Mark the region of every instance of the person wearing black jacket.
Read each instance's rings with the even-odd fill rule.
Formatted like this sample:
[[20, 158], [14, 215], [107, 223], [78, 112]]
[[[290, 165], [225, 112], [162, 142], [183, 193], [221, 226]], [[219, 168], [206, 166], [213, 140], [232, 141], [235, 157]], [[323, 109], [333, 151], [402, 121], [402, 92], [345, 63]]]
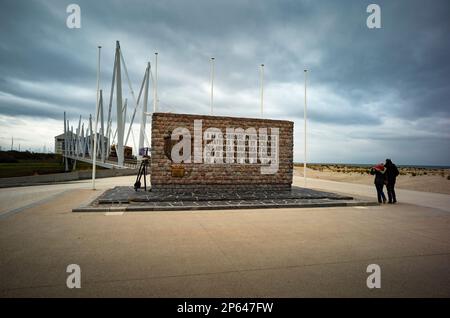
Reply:
[[396, 197], [395, 189], [394, 189], [396, 181], [397, 176], [399, 175], [399, 171], [397, 167], [391, 160], [392, 159], [386, 159], [385, 167], [386, 169], [386, 180], [387, 184], [386, 185], [389, 201], [387, 201], [391, 204], [395, 204], [397, 202]]
[[386, 203], [386, 199], [385, 195], [383, 191], [383, 188], [385, 184], [385, 175], [386, 169], [383, 164], [383, 163], [371, 167], [370, 174], [375, 175], [374, 183], [377, 191], [377, 196], [379, 204], [380, 203]]

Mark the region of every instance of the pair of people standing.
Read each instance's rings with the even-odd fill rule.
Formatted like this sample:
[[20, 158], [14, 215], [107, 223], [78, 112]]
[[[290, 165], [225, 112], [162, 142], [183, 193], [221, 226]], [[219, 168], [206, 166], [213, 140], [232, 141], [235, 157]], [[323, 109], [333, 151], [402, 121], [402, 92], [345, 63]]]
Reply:
[[370, 173], [376, 177], [374, 181], [377, 192], [378, 203], [386, 203], [386, 197], [383, 190], [384, 185], [386, 185], [388, 195], [389, 203], [392, 204], [397, 203], [395, 191], [395, 186], [396, 178], [399, 174], [398, 168], [390, 159], [386, 159], [387, 162], [378, 164], [371, 168]]

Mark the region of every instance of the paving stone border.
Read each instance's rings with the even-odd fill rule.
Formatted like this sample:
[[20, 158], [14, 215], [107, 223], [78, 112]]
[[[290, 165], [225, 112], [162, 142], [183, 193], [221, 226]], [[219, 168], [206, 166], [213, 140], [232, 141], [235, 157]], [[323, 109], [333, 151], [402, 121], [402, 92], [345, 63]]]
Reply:
[[100, 212], [123, 211], [161, 211], [194, 210], [234, 209], [279, 208], [320, 207], [355, 206], [377, 205], [377, 202], [357, 200], [350, 196], [341, 195], [333, 193], [314, 190], [305, 188], [295, 187], [288, 191], [232, 191], [218, 192], [214, 191], [200, 192], [188, 192], [178, 193], [167, 191], [168, 192], [134, 191], [133, 187], [122, 186], [118, 186], [103, 193], [89, 205], [73, 209], [73, 212]]

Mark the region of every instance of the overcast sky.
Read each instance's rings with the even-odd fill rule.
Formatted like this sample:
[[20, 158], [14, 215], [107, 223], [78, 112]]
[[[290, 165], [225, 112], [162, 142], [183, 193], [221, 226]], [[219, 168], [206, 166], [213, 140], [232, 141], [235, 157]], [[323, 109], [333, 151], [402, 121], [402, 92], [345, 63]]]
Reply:
[[[308, 96], [309, 162], [373, 163], [389, 157], [401, 164], [450, 165], [450, 1], [438, 1], [311, 1], [247, 1], [243, 0], [203, 1], [44, 1], [2, 0], [0, 4], [0, 141], [1, 149], [10, 149], [12, 135], [16, 148], [36, 150], [53, 146], [53, 136], [63, 132], [63, 110], [76, 127], [79, 114], [86, 120], [95, 109], [97, 45], [103, 45], [101, 86], [106, 92], [110, 91], [115, 42], [119, 39], [134, 90], [138, 91], [148, 61], [153, 62], [154, 52], [158, 51], [159, 98], [161, 111], [209, 114], [209, 96], [210, 56], [216, 57], [215, 97], [215, 114], [248, 117], [259, 117], [259, 64], [265, 63], [265, 117], [292, 120], [295, 124], [295, 161], [303, 161], [303, 128], [304, 68], [309, 70]], [[375, 2], [381, 6], [381, 29], [368, 29], [366, 6]], [[66, 8], [71, 2], [81, 6], [81, 29], [68, 29]], [[124, 97], [132, 98], [124, 78]]]

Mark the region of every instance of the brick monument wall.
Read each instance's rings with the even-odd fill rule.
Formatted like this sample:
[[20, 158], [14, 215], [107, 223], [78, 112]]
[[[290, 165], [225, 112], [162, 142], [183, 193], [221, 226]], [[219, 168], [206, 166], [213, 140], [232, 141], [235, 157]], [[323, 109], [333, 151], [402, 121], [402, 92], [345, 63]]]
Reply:
[[[153, 113], [152, 118], [151, 155], [151, 191], [169, 190], [174, 191], [219, 190], [255, 190], [259, 189], [270, 190], [279, 190], [290, 189], [293, 176], [293, 122], [289, 121], [277, 120], [196, 115], [165, 113]], [[261, 174], [261, 165], [260, 159], [255, 163], [234, 163], [206, 163], [203, 159], [201, 163], [194, 163], [193, 155], [194, 147], [205, 147], [206, 141], [203, 137], [201, 143], [194, 143], [194, 120], [202, 120], [202, 131], [201, 136], [205, 137], [205, 130], [212, 127], [219, 128], [225, 136], [227, 128], [240, 128], [244, 129], [255, 128], [258, 133], [260, 128], [267, 128], [269, 136], [272, 128], [279, 128], [278, 169], [274, 174]], [[173, 145], [169, 143], [171, 134], [176, 127], [184, 127], [188, 129], [192, 137], [192, 152], [191, 163], [174, 163], [170, 158], [170, 150]]]

